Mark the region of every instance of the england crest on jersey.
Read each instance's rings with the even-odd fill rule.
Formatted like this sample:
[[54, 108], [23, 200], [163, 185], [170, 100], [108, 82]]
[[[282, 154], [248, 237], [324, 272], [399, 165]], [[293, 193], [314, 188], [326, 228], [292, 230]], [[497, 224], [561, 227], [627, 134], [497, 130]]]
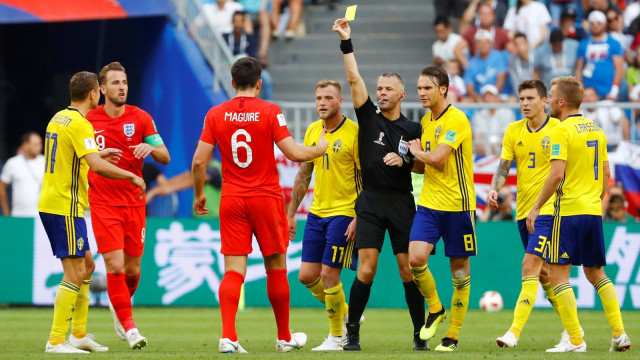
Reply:
[[135, 131], [135, 125], [133, 124], [125, 124], [123, 125], [124, 133], [127, 137], [130, 137], [134, 135]]

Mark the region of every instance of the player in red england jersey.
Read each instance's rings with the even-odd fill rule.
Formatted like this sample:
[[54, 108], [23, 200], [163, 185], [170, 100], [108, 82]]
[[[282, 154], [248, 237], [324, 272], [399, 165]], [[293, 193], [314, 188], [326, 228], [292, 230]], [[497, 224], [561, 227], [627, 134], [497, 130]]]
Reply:
[[238, 342], [235, 326], [235, 321], [241, 289], [246, 272], [248, 254], [252, 253], [252, 234], [255, 234], [263, 256], [267, 275], [267, 293], [275, 315], [278, 332], [275, 350], [283, 352], [301, 348], [306, 342], [306, 335], [302, 333], [291, 333], [289, 329], [289, 309], [290, 297], [286, 266], [286, 252], [288, 245], [288, 224], [282, 192], [275, 163], [273, 143], [277, 145], [286, 157], [293, 161], [308, 161], [324, 154], [328, 144], [322, 133], [316, 145], [309, 147], [296, 144], [287, 129], [284, 116], [277, 106], [256, 98], [262, 85], [260, 64], [255, 58], [245, 57], [236, 61], [231, 68], [232, 84], [236, 90], [236, 95], [233, 99], [210, 109], [205, 118], [204, 128], [193, 159], [192, 172], [194, 183], [194, 209], [197, 214], [207, 213], [205, 196], [203, 190], [206, 166], [216, 143], [221, 156], [223, 181], [220, 205], [220, 229], [222, 246], [221, 251], [225, 259], [225, 273], [220, 284], [219, 293], [223, 330], [218, 349], [223, 353], [247, 353]]
[[[141, 258], [143, 253], [145, 232], [145, 196], [137, 196], [132, 184], [126, 181], [106, 179], [89, 171], [89, 200], [92, 216], [92, 223], [99, 253], [103, 255], [107, 271], [107, 290], [110, 300], [117, 335], [123, 340], [128, 340], [130, 347], [137, 350], [145, 346], [148, 340], [139, 333], [132, 316], [131, 299], [139, 283]], [[99, 150], [110, 148], [120, 150], [117, 166], [142, 177], [142, 165], [144, 158], [150, 155], [156, 162], [167, 165], [170, 160], [170, 155], [155, 127], [152, 117], [143, 110], [131, 105], [126, 105], [128, 90], [127, 76], [124, 68], [119, 62], [112, 62], [102, 68], [99, 75], [100, 89], [105, 96], [105, 104], [88, 113], [87, 118], [94, 127], [95, 137]]]

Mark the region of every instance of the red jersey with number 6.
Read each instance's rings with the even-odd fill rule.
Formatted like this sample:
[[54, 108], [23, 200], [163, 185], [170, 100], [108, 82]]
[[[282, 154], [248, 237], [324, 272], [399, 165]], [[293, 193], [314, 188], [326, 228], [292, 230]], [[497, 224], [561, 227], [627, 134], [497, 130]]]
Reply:
[[[100, 105], [99, 107], [89, 112], [86, 117], [94, 127], [95, 138], [99, 151], [108, 148], [116, 148], [122, 150], [121, 158], [116, 166], [133, 173], [141, 177], [143, 159], [136, 159], [133, 154], [133, 149], [129, 147], [143, 143], [145, 137], [158, 133], [152, 118], [148, 113], [137, 107], [130, 105], [125, 105], [125, 112], [118, 118], [112, 118], [104, 111], [104, 106]], [[129, 180], [119, 179], [109, 179], [98, 175], [90, 170], [88, 175], [89, 185], [89, 203], [111, 206], [145, 206], [145, 197], [138, 199], [140, 192]]]
[[284, 116], [278, 106], [254, 97], [237, 97], [210, 109], [205, 118], [203, 131], [200, 140], [213, 145], [217, 144], [221, 157], [223, 179], [222, 184], [221, 196], [236, 196], [241, 197], [270, 196], [282, 198], [282, 191], [275, 162], [274, 149], [273, 144], [291, 136], [287, 128]]

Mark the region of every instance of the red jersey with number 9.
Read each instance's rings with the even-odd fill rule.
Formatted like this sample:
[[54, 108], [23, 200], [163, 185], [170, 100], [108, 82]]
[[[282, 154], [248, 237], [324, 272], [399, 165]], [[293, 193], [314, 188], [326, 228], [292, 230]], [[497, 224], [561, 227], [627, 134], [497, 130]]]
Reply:
[[[130, 105], [125, 105], [125, 112], [118, 118], [112, 118], [104, 111], [104, 106], [100, 105], [97, 109], [91, 110], [86, 117], [94, 127], [95, 140], [99, 150], [107, 148], [116, 148], [122, 150], [121, 158], [116, 166], [142, 177], [142, 167], [143, 159], [136, 159], [133, 154], [133, 149], [128, 147], [143, 143], [145, 137], [158, 133], [152, 118], [148, 113], [137, 107]], [[89, 203], [111, 206], [145, 206], [145, 198], [139, 199], [140, 190], [127, 180], [121, 179], [109, 179], [96, 174], [90, 170], [88, 175], [89, 185]]]
[[210, 109], [205, 118], [203, 131], [200, 140], [212, 145], [217, 144], [221, 157], [223, 179], [222, 184], [221, 196], [236, 196], [241, 197], [270, 196], [282, 198], [282, 193], [275, 161], [273, 144], [291, 136], [287, 128], [284, 116], [278, 106], [254, 97], [237, 97]]

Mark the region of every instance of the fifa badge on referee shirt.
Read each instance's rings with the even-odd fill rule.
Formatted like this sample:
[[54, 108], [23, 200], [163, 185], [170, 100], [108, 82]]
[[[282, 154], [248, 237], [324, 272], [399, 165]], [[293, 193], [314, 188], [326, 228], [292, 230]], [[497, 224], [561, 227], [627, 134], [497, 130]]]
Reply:
[[402, 135], [401, 138], [399, 142], [398, 153], [403, 160], [408, 163], [409, 161], [408, 157], [407, 156], [409, 149], [408, 142], [404, 140], [403, 139]]
[[135, 132], [135, 125], [133, 124], [125, 124], [123, 125], [124, 133], [127, 137], [131, 137]]

